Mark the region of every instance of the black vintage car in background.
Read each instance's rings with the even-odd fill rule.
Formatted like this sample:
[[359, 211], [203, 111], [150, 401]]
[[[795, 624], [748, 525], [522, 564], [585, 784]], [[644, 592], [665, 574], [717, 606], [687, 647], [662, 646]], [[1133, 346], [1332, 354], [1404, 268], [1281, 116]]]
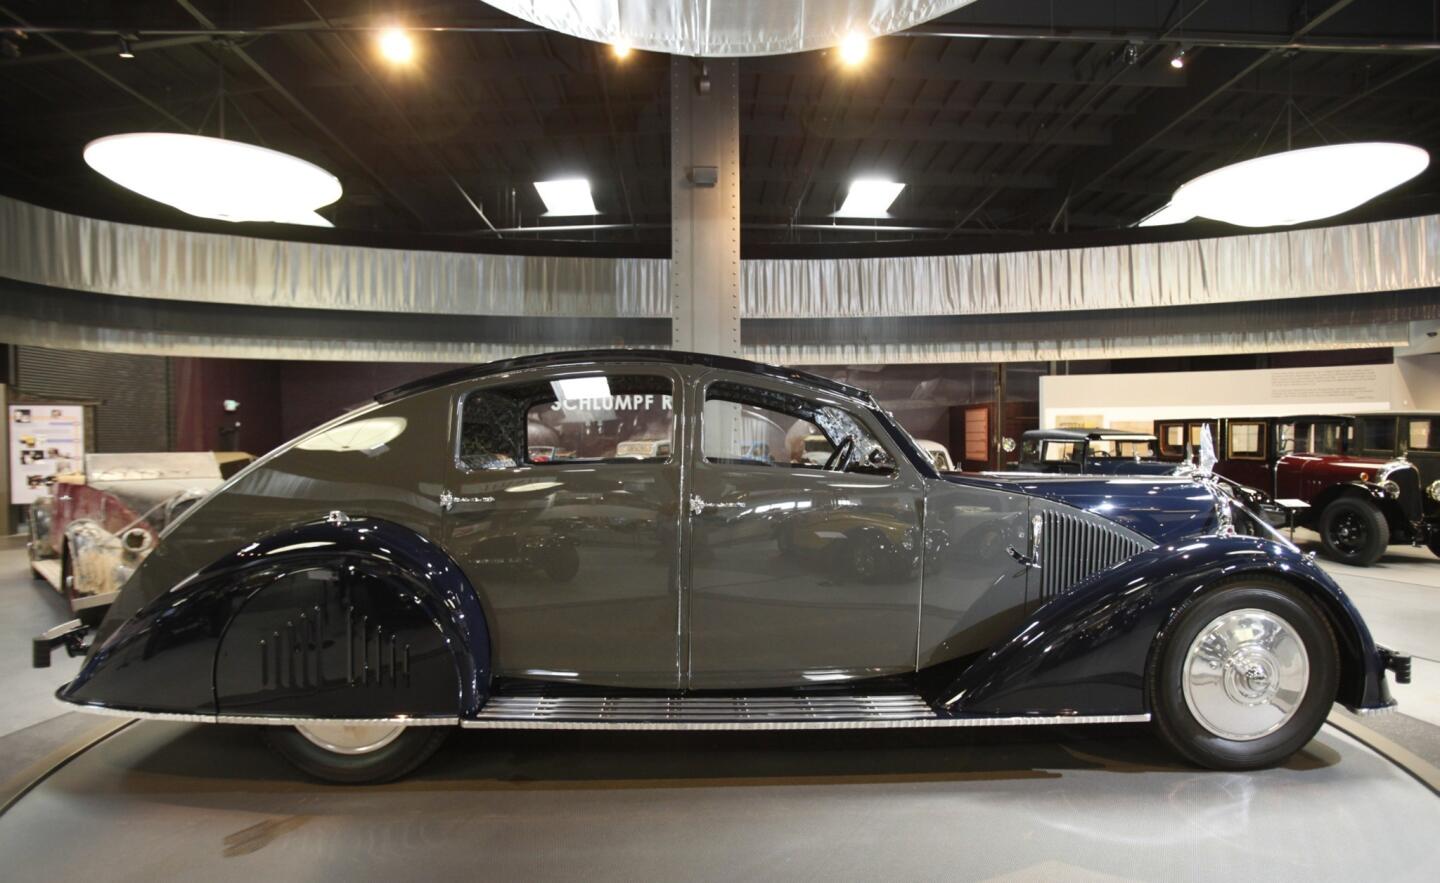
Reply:
[[1157, 460], [1157, 440], [1154, 435], [1124, 430], [1097, 428], [1055, 428], [1030, 430], [1022, 434], [1020, 459], [1013, 469], [1017, 471], [1044, 473], [1111, 475], [1166, 475], [1175, 473], [1177, 464]]
[[[1247, 513], [1205, 476], [1065, 476], [941, 474], [917, 443], [863, 390], [793, 370], [682, 352], [608, 350], [522, 358], [461, 370], [396, 389], [266, 455], [175, 520], [124, 586], [88, 646], [86, 625], [73, 621], [36, 639], [37, 666], [59, 645], [87, 657], [78, 676], [59, 690], [60, 699], [89, 712], [260, 726], [268, 741], [304, 771], [339, 782], [382, 781], [414, 769], [455, 727], [680, 730], [960, 727], [1154, 721], [1173, 749], [1198, 765], [1239, 770], [1279, 763], [1310, 740], [1336, 700], [1359, 710], [1391, 707], [1386, 668], [1408, 678], [1407, 657], [1377, 647], [1352, 603], [1325, 573], [1279, 534], [1242, 535], [1235, 526]], [[785, 453], [818, 434], [827, 446], [821, 463]]]

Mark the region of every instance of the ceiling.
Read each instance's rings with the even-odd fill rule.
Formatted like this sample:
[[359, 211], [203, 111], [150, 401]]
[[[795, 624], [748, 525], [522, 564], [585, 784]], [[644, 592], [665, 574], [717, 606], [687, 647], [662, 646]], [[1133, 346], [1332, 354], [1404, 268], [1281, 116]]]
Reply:
[[[829, 51], [741, 60], [742, 238], [746, 247], [902, 240], [913, 248], [951, 251], [1093, 230], [1118, 235], [1162, 204], [1177, 185], [1203, 171], [1266, 151], [1348, 140], [1389, 139], [1418, 143], [1440, 159], [1440, 0], [982, 0], [911, 32], [875, 41], [863, 67], [846, 70]], [[376, 0], [149, 0], [55, 3], [42, 0], [0, 0], [0, 72], [0, 192], [70, 211], [121, 220], [198, 229], [238, 229], [195, 219], [123, 191], [87, 169], [80, 154], [89, 139], [128, 130], [191, 131], [260, 143], [316, 162], [341, 178], [346, 196], [325, 212], [337, 231], [241, 224], [258, 235], [396, 243], [418, 241], [482, 250], [535, 241], [608, 243], [611, 249], [654, 252], [669, 243], [669, 58], [640, 52], [618, 61], [605, 47], [535, 28], [475, 0], [393, 3]], [[833, 216], [852, 178], [880, 174], [908, 185], [879, 229], [841, 229]], [[531, 182], [571, 174], [590, 178], [600, 217], [546, 220]], [[1440, 169], [1426, 174], [1359, 211], [1357, 218], [1440, 212]], [[442, 30], [415, 32], [418, 60], [402, 70], [379, 59], [373, 27], [394, 22]], [[578, 223], [595, 228], [535, 233], [535, 225]], [[127, 36], [135, 58], [119, 58], [119, 36]], [[1232, 228], [1190, 225], [1181, 235]], [[1182, 48], [1187, 64], [1177, 71], [1169, 61]]]

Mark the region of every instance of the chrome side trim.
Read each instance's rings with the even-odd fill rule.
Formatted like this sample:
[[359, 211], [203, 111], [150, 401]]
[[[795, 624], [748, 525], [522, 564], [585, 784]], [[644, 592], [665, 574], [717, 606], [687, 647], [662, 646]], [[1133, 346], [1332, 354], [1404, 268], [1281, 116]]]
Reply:
[[390, 725], [417, 726], [457, 726], [460, 722], [458, 717], [327, 718], [231, 715], [219, 715], [129, 710], [103, 706], [72, 703], [57, 699], [68, 710], [98, 715], [136, 719], [206, 723], [284, 726], [335, 724], [361, 726]]
[[[418, 726], [459, 726], [472, 729], [652, 730], [731, 730], [890, 729], [940, 727], [981, 727], [1143, 723], [1151, 721], [1151, 714], [1117, 715], [1071, 715], [951, 718], [937, 717], [927, 709], [925, 716], [902, 716], [887, 714], [869, 718], [857, 716], [822, 716], [809, 718], [693, 719], [630, 718], [613, 720], [531, 717], [505, 717], [498, 714], [487, 716], [493, 702], [474, 720], [461, 720], [455, 717], [329, 718], [193, 714], [183, 713], [139, 711], [71, 703], [56, 699], [68, 709], [91, 714], [124, 718], [202, 723], [281, 726], [336, 724], [364, 726], [385, 725]], [[920, 701], [917, 697], [895, 697]]]

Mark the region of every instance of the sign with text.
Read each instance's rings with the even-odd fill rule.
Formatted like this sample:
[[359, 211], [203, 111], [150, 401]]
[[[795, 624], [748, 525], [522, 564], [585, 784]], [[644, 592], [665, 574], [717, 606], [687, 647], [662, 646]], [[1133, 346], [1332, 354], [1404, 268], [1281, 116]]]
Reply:
[[84, 405], [30, 403], [9, 405], [7, 414], [10, 442], [11, 503], [18, 505], [28, 505], [47, 492], [59, 474], [82, 471], [84, 450]]

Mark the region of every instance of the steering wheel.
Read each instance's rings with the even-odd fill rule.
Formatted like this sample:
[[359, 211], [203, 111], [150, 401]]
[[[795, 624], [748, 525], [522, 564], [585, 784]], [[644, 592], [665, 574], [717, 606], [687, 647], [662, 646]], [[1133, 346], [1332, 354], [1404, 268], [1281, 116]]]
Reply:
[[1097, 459], [1107, 459], [1111, 457], [1111, 453], [1106, 450], [1096, 450], [1089, 452], [1089, 457]]
[[832, 471], [840, 469], [847, 465], [855, 447], [854, 436], [846, 436], [826, 461], [823, 467], [824, 471]]

